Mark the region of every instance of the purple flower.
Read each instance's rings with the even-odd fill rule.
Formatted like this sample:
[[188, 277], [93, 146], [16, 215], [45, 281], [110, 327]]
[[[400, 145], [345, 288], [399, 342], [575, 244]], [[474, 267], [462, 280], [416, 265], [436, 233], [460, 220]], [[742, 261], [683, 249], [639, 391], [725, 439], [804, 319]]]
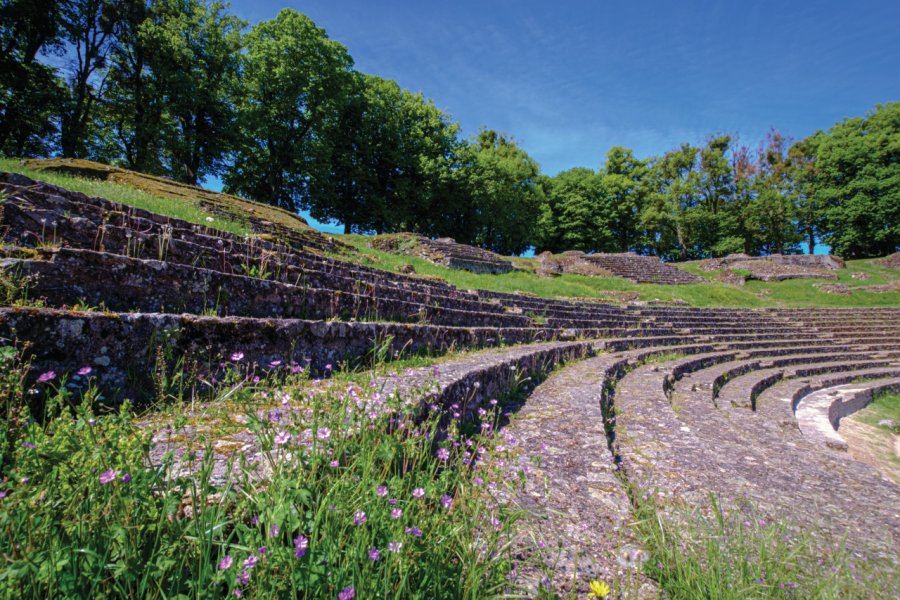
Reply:
[[340, 463], [336, 460], [332, 460], [329, 464], [331, 468], [335, 468], [339, 467]]
[[355, 591], [353, 586], [348, 586], [338, 593], [338, 600], [352, 600], [355, 596]]
[[227, 570], [232, 566], [233, 562], [233, 558], [226, 554], [220, 561], [218, 565], [219, 570]]
[[81, 376], [85, 376], [89, 375], [92, 371], [92, 368], [89, 366], [85, 366], [83, 367], [77, 371], [77, 374]]
[[241, 361], [244, 357], [244, 353], [240, 352], [235, 352], [231, 354], [231, 359], [233, 362], [237, 362]]
[[247, 558], [247, 559], [243, 561], [243, 567], [246, 569], [251, 569], [257, 565], [258, 559], [256, 556], [252, 555]]
[[295, 554], [297, 558], [302, 558], [305, 554], [308, 547], [309, 539], [300, 534], [294, 538], [293, 542], [295, 549]]
[[282, 361], [278, 360], [274, 360], [269, 363], [270, 367], [274, 369], [279, 367], [282, 363]]
[[301, 374], [304, 372], [304, 368], [301, 366], [296, 364], [292, 364], [291, 369], [291, 373], [296, 375], [297, 374]]
[[236, 581], [241, 585], [248, 585], [250, 578], [250, 573], [246, 570], [242, 570], [236, 577]]
[[402, 547], [402, 542], [395, 541], [391, 541], [390, 543], [389, 541], [388, 548], [389, 552], [394, 553], [400, 552], [400, 551]]
[[403, 513], [402, 509], [398, 508], [396, 508], [391, 510], [390, 514], [392, 518], [396, 520], [397, 519], [401, 518], [401, 517]]
[[325, 369], [326, 371], [330, 371], [332, 370], [332, 366], [330, 363], [325, 365]]
[[441, 503], [444, 508], [449, 510], [452, 506], [453, 502], [453, 498], [449, 495], [445, 495], [441, 497]]
[[373, 546], [368, 552], [368, 556], [370, 560], [374, 562], [379, 560], [381, 556], [380, 552], [377, 548]]
[[43, 373], [38, 377], [37, 382], [41, 383], [45, 383], [55, 379], [56, 375], [54, 371], [50, 370]]
[[290, 433], [286, 431], [279, 431], [274, 438], [274, 443], [276, 447], [283, 445], [288, 443], [292, 437]]
[[376, 489], [376, 494], [381, 497], [383, 497], [387, 496], [388, 492], [388, 490], [387, 486], [383, 485], [379, 485]]
[[34, 444], [29, 442], [22, 442], [21, 445], [22, 447], [30, 449], [35, 449], [38, 447]]
[[326, 427], [320, 427], [317, 432], [317, 437], [320, 439], [325, 440], [329, 438], [331, 434], [331, 430]]
[[412, 493], [413, 497], [417, 498], [421, 498], [425, 496], [425, 491], [423, 488], [419, 487], [420, 488], [415, 488]]
[[93, 427], [94, 426], [96, 425], [96, 420], [92, 418], [87, 421], [89, 425]]
[[419, 538], [422, 537], [422, 531], [420, 528], [416, 527], [409, 527], [405, 529], [406, 533], [414, 536]]
[[367, 517], [365, 511], [357, 511], [354, 516], [354, 525], [358, 526], [363, 524], [367, 521]]
[[99, 482], [104, 485], [108, 484], [115, 480], [117, 476], [117, 471], [113, 470], [114, 469], [109, 469], [100, 475]]
[[445, 461], [449, 460], [450, 456], [450, 453], [448, 449], [444, 448], [440, 448], [437, 452], [437, 456], [439, 460]]
[[388, 504], [393, 506], [397, 504], [397, 500], [395, 498], [391, 498], [388, 500]]
[[6, 497], [7, 496], [7, 492], [5, 491], [0, 491], [0, 499], [2, 499]]
[[251, 526], [255, 526], [258, 524], [259, 520], [259, 516], [257, 515], [256, 515], [251, 518]]
[[267, 546], [263, 546], [258, 549], [258, 554], [262, 555], [261, 556], [266, 554], [267, 550]]
[[236, 597], [242, 597], [243, 593], [243, 592], [240, 588], [236, 588], [235, 590], [234, 588], [233, 595]]
[[131, 481], [132, 477], [131, 476], [129, 473], [127, 473], [123, 475], [121, 479], [123, 483], [127, 483]]
[[270, 528], [270, 538], [274, 538], [278, 536], [280, 532], [280, 527], [276, 524], [272, 524]]
[[26, 477], [20, 480], [20, 483], [24, 485], [24, 484], [28, 484], [30, 482], [30, 478]]

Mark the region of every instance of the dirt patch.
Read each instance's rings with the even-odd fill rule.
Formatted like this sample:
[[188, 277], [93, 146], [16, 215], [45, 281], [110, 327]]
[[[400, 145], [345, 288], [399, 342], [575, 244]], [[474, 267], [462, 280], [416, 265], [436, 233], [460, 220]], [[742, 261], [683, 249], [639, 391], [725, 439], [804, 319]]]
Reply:
[[900, 435], [894, 434], [891, 431], [861, 422], [855, 414], [841, 420], [839, 432], [848, 444], [848, 453], [854, 459], [874, 467], [895, 483], [900, 484]]

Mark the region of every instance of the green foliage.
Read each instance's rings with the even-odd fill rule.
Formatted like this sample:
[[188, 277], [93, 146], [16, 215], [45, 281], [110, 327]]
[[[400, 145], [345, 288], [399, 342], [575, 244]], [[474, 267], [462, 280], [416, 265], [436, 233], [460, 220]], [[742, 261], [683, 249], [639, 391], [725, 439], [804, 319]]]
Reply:
[[[213, 463], [212, 444], [201, 437], [185, 438], [195, 422], [175, 406], [170, 413], [146, 415], [142, 425], [126, 404], [117, 414], [97, 415], [90, 407], [96, 396], [88, 373], [66, 382], [55, 375], [35, 388], [49, 408], [42, 421], [29, 420], [27, 412], [7, 412], [1, 431], [16, 438], [5, 439], [0, 488], [0, 550], [6, 557], [0, 568], [0, 595], [24, 598], [67, 597], [227, 597], [239, 592], [256, 597], [332, 598], [350, 585], [359, 597], [491, 598], [503, 594], [511, 560], [503, 545], [515, 517], [497, 507], [483, 487], [502, 478], [501, 467], [488, 457], [476, 464], [453, 442], [471, 439], [474, 447], [494, 445], [490, 433], [462, 433], [457, 424], [444, 425], [448, 438], [436, 443], [441, 412], [420, 412], [418, 404], [397, 396], [385, 397], [369, 386], [346, 385], [305, 389], [306, 378], [282, 366], [255, 385], [246, 369], [235, 364], [197, 422], [212, 425], [232, 414], [242, 414], [259, 452], [255, 462], [237, 452], [226, 465]], [[2, 350], [1, 401], [19, 407], [27, 365]], [[149, 468], [153, 432], [164, 424], [174, 426], [174, 442], [160, 464]], [[484, 419], [496, 427], [498, 411], [492, 408]], [[81, 390], [81, 403], [74, 403], [71, 389]], [[215, 433], [228, 444], [227, 427]], [[264, 470], [264, 481], [251, 474]]]
[[784, 521], [772, 521], [749, 506], [741, 505], [726, 511], [712, 498], [709, 514], [660, 506], [649, 494], [636, 501], [637, 523], [635, 530], [649, 556], [644, 563], [645, 573], [658, 582], [666, 596], [674, 600], [704, 598], [726, 600], [779, 598], [784, 599], [809, 598], [834, 599], [876, 597], [897, 586], [897, 572], [889, 565], [880, 565], [860, 560], [838, 543], [828, 544]]
[[852, 258], [887, 255], [900, 249], [900, 103], [894, 102], [878, 106], [864, 118], [847, 119], [824, 134], [818, 134], [816, 153], [817, 187], [815, 193], [825, 212], [826, 232], [823, 239], [840, 254]]
[[306, 16], [290, 9], [284, 9], [272, 20], [259, 23], [246, 36], [237, 108], [241, 134], [234, 156], [234, 162], [224, 176], [227, 190], [296, 211], [308, 191], [309, 180], [315, 177], [316, 155], [327, 149], [327, 140], [320, 141], [326, 121], [335, 116], [352, 84], [352, 60], [343, 45], [332, 40]]

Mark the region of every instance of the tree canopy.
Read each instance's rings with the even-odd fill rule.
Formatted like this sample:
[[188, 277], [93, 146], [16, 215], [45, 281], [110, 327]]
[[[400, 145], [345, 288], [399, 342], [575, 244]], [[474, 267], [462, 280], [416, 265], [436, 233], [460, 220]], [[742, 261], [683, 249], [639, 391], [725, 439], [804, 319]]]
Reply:
[[900, 104], [891, 102], [797, 141], [773, 129], [755, 150], [726, 133], [715, 133], [700, 143], [686, 143], [655, 157], [637, 158], [629, 148], [612, 146], [597, 169], [578, 166], [549, 177], [510, 134], [487, 128], [465, 139], [458, 124], [429, 98], [401, 87], [397, 82], [357, 71], [347, 49], [304, 15], [289, 8], [249, 29], [221, 0], [0, 0], [0, 154], [19, 157], [60, 156], [99, 160], [193, 184], [218, 176], [227, 190], [292, 210], [307, 210], [318, 220], [342, 223], [346, 233], [413, 231], [434, 237], [445, 236], [504, 253], [520, 253], [529, 248], [554, 251], [635, 252], [680, 260], [743, 252], [752, 254], [812, 252], [820, 243], [847, 257], [877, 256], [897, 251], [900, 237]]

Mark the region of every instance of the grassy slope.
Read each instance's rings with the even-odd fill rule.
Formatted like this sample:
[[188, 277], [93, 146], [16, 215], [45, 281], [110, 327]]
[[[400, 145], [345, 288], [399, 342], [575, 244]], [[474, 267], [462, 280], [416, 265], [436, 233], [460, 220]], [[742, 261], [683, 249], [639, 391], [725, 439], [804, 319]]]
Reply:
[[251, 233], [250, 229], [240, 222], [223, 218], [206, 211], [197, 205], [169, 197], [146, 192], [129, 185], [95, 179], [91, 179], [47, 171], [40, 171], [27, 167], [17, 160], [0, 158], [0, 171], [18, 173], [33, 179], [51, 183], [70, 190], [114, 201], [129, 206], [172, 217], [213, 229], [246, 236]]
[[[693, 306], [704, 307], [712, 306], [725, 307], [900, 306], [900, 292], [886, 293], [858, 292], [848, 295], [825, 294], [815, 288], [815, 284], [832, 281], [810, 279], [775, 282], [752, 281], [743, 286], [735, 286], [713, 281], [708, 283], [673, 286], [669, 285], [637, 284], [619, 277], [599, 278], [568, 274], [553, 278], [542, 278], [528, 272], [517, 271], [501, 275], [478, 274], [445, 268], [416, 257], [394, 255], [369, 248], [366, 236], [352, 235], [339, 238], [359, 251], [354, 260], [365, 264], [390, 271], [396, 271], [403, 265], [411, 264], [418, 274], [441, 278], [462, 289], [482, 289], [505, 292], [524, 292], [543, 297], [567, 296], [604, 299], [615, 301], [617, 295], [624, 292], [637, 293], [642, 300], [682, 300]], [[848, 261], [847, 269], [840, 271], [838, 281], [853, 286], [881, 284], [900, 281], [900, 272], [875, 264], [872, 260]], [[710, 280], [715, 274], [703, 272], [692, 265], [686, 265], [685, 269]], [[850, 277], [850, 272], [865, 272], [871, 277], [863, 282]], [[515, 259], [516, 263], [524, 266], [531, 263], [526, 259]]]
[[[716, 275], [700, 271], [694, 264], [682, 265], [684, 269], [706, 278], [710, 283], [675, 286], [633, 283], [620, 277], [599, 278], [568, 274], [555, 278], [543, 278], [526, 271], [517, 271], [502, 275], [479, 274], [445, 268], [416, 257], [394, 255], [369, 248], [365, 235], [337, 236], [357, 251], [339, 257], [394, 272], [403, 265], [412, 264], [420, 275], [438, 277], [463, 289], [482, 289], [505, 292], [522, 292], [544, 297], [585, 297], [614, 302], [621, 301], [624, 294], [638, 294], [641, 300], [682, 301], [697, 307], [795, 307], [900, 306], [900, 292], [881, 293], [857, 292], [847, 295], [821, 293], [814, 285], [827, 281], [810, 279], [768, 283], [752, 281], [741, 287], [710, 280]], [[236, 216], [232, 219], [211, 213], [185, 195], [192, 188], [178, 186], [178, 194], [152, 193], [153, 187], [140, 189], [124, 182], [103, 181], [32, 169], [17, 160], [0, 159], [0, 171], [11, 171], [77, 191], [178, 218], [214, 229], [244, 235], [251, 234], [250, 227], [239, 219], [240, 211], [251, 206], [258, 217], [261, 205], [228, 196], [209, 194], [231, 202], [228, 213]], [[854, 287], [900, 282], [900, 272], [868, 261], [849, 261], [846, 269], [838, 273], [838, 281]], [[272, 219], [285, 225], [283, 212], [273, 208]], [[863, 272], [870, 276], [867, 281], [850, 278], [850, 272]], [[533, 259], [513, 259], [519, 266], [533, 266]], [[146, 178], [151, 182], [174, 185], [158, 178]], [[292, 224], [297, 227], [308, 228], [298, 219]]]

